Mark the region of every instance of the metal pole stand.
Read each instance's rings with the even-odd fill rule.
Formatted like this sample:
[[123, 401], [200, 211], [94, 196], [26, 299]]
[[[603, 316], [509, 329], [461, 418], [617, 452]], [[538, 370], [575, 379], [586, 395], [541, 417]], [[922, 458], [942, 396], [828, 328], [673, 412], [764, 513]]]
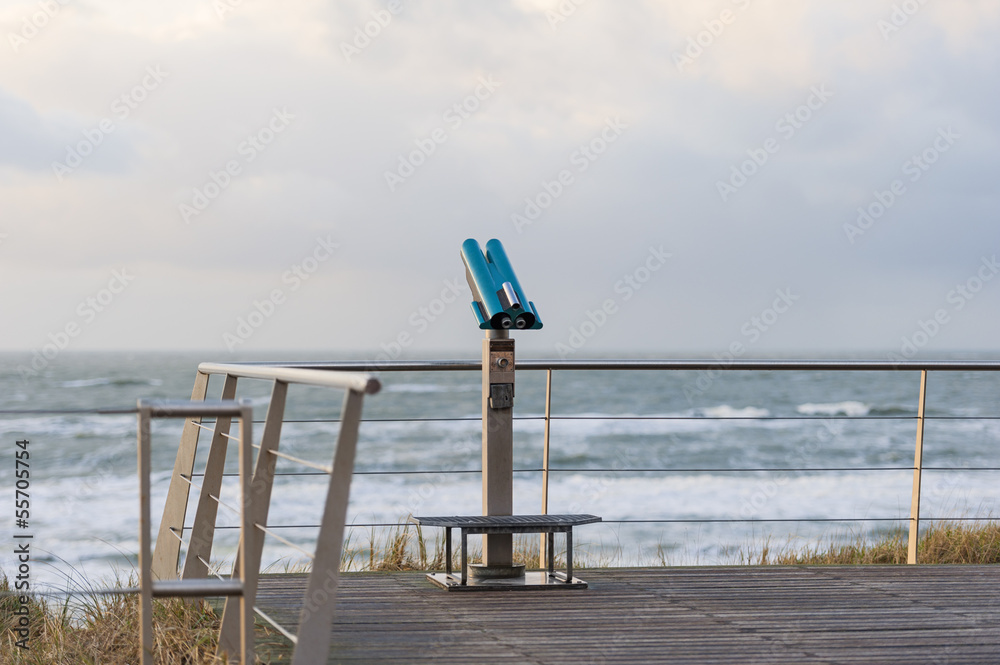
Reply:
[[[506, 329], [498, 330], [487, 330], [482, 345], [483, 372], [482, 377], [482, 502], [483, 516], [512, 516], [513, 445], [513, 406], [515, 371], [515, 346]], [[512, 533], [483, 535], [483, 564], [470, 564], [468, 572], [473, 579], [506, 579], [523, 577], [525, 565], [513, 563]]]

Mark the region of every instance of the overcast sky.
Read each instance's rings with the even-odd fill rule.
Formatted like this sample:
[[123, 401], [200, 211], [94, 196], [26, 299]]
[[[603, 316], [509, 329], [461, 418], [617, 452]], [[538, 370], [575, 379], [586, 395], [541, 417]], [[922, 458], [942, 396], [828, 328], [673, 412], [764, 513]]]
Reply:
[[459, 251], [463, 240], [500, 238], [545, 328], [517, 333], [519, 355], [586, 358], [608, 353], [705, 354], [738, 348], [741, 355], [933, 355], [950, 350], [997, 351], [1000, 328], [1000, 193], [1000, 4], [993, 0], [744, 0], [645, 2], [523, 0], [507, 3], [205, 0], [158, 3], [53, 0], [0, 4], [0, 294], [3, 349], [201, 349], [222, 360], [232, 352], [313, 349], [367, 354], [467, 356], [479, 354], [479, 339]]

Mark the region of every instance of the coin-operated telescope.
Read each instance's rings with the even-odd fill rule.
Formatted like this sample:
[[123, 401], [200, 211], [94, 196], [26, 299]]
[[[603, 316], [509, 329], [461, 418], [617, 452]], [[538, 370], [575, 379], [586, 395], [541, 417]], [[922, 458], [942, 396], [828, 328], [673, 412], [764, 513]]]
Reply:
[[468, 239], [462, 244], [461, 253], [466, 269], [467, 280], [474, 298], [472, 308], [481, 329], [487, 330], [524, 329], [540, 329], [542, 324], [533, 303], [527, 300], [500, 241], [496, 239], [488, 240], [484, 254], [476, 240]]
[[[509, 334], [512, 330], [540, 329], [542, 324], [534, 304], [527, 299], [500, 241], [495, 239], [487, 241], [484, 254], [476, 240], [468, 239], [462, 244], [461, 253], [473, 298], [472, 307], [480, 329], [485, 330], [482, 353], [482, 409], [483, 415], [482, 452], [483, 516], [512, 516], [513, 444], [513, 410], [515, 363], [514, 341]], [[513, 564], [511, 534], [497, 533], [483, 536], [483, 563], [469, 566], [469, 574], [473, 579], [510, 578], [524, 578], [524, 564]]]

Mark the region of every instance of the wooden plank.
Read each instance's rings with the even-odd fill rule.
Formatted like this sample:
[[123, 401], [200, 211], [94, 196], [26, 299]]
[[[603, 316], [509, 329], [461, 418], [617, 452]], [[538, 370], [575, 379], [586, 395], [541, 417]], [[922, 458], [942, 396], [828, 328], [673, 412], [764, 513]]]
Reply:
[[[346, 573], [341, 576], [329, 663], [469, 662], [484, 663], [753, 663], [995, 663], [1000, 649], [1000, 566], [868, 566], [864, 567], [743, 567], [586, 570], [591, 589], [575, 593], [449, 594], [432, 587], [420, 573]], [[258, 605], [284, 624], [294, 622], [304, 586], [304, 576], [285, 575], [261, 578]]]

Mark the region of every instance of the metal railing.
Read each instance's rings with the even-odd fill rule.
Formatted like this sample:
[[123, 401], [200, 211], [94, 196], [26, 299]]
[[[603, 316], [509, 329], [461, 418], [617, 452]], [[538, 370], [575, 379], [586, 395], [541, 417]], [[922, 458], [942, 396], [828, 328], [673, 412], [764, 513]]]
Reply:
[[[220, 500], [227, 451], [232, 415], [218, 412], [214, 427], [203, 426], [200, 415], [191, 417], [185, 422], [148, 575], [161, 585], [168, 580], [192, 581], [206, 579], [209, 573], [219, 505], [239, 513], [243, 525], [238, 554], [231, 576], [242, 580], [239, 606], [234, 606], [227, 597], [221, 621], [219, 655], [241, 653], [241, 662], [252, 662], [253, 638], [251, 609], [295, 645], [292, 662], [297, 665], [325, 661], [329, 645], [344, 536], [344, 528], [364, 395], [379, 392], [379, 380], [365, 373], [320, 371], [313, 369], [204, 363], [200, 364], [191, 398], [192, 410], [205, 401], [210, 375], [224, 375], [222, 401], [234, 400], [239, 378], [271, 380], [272, 392], [264, 424], [253, 474], [249, 476], [249, 450], [241, 454], [241, 507], [229, 507]], [[345, 395], [340, 418], [340, 427], [331, 465], [318, 464], [278, 452], [289, 383], [345, 389]], [[266, 526], [277, 457], [319, 470], [330, 477], [314, 552], [304, 551]], [[297, 549], [312, 560], [296, 633], [292, 632], [254, 606], [265, 534]], [[195, 484], [193, 472], [199, 437], [203, 429], [213, 432], [200, 488]], [[179, 566], [189, 494], [193, 488], [200, 492], [182, 571]]]
[[[252, 411], [249, 400], [210, 402], [148, 402], [140, 399], [138, 403], [137, 449], [140, 503], [139, 534], [140, 549], [138, 558], [139, 576], [141, 650], [140, 661], [142, 665], [151, 665], [154, 661], [153, 645], [152, 601], [154, 597], [195, 597], [222, 596], [228, 598], [238, 598], [237, 619], [228, 633], [220, 634], [220, 651], [231, 656], [239, 654], [240, 663], [253, 662], [254, 640], [252, 598], [248, 596], [248, 579], [256, 577], [247, 563], [250, 526], [248, 504], [252, 434]], [[237, 565], [231, 580], [212, 581], [196, 579], [154, 581], [152, 572], [150, 483], [151, 461], [151, 421], [155, 418], [202, 417], [239, 418], [240, 434], [235, 439], [238, 443], [240, 502], [240, 541]]]
[[[913, 372], [919, 375], [919, 391], [915, 417], [906, 417], [915, 421], [914, 466], [899, 468], [913, 469], [911, 502], [908, 519], [907, 562], [914, 565], [918, 560], [917, 548], [920, 520], [920, 499], [923, 464], [924, 430], [926, 415], [926, 392], [928, 372], [985, 372], [1000, 371], [1000, 361], [992, 360], [835, 360], [789, 360], [781, 359], [759, 360], [742, 359], [640, 360], [519, 360], [515, 367], [522, 371], [544, 371], [546, 375], [542, 464], [540, 469], [520, 469], [516, 471], [541, 471], [541, 513], [547, 515], [549, 506], [551, 467], [551, 421], [573, 417], [552, 416], [553, 372], [572, 371], [631, 371], [640, 370], [729, 372], [734, 371]], [[471, 360], [440, 360], [436, 361], [399, 360], [382, 362], [360, 361], [326, 362], [265, 362], [241, 364], [241, 366], [280, 367], [329, 371], [391, 372], [483, 371], [481, 362]], [[765, 469], [742, 469], [742, 471], [800, 471], [804, 469]], [[731, 522], [754, 521], [738, 519], [726, 520], [675, 520], [690, 522], [722, 521]], [[790, 520], [757, 520], [758, 521], [818, 521], [809, 519]], [[400, 526], [404, 523], [388, 523], [384, 526]], [[675, 473], [679, 469], [661, 469]], [[379, 474], [405, 473], [385, 471]], [[544, 542], [540, 554], [545, 557]], [[655, 469], [636, 469], [640, 471], [655, 471]], [[868, 470], [883, 470], [882, 466]], [[829, 521], [856, 521], [838, 519]], [[733, 471], [727, 468], [716, 471]], [[878, 521], [877, 517], [867, 521]]]
[[[481, 473], [478, 469], [382, 471], [353, 470], [353, 459], [360, 416], [361, 395], [377, 391], [379, 383], [369, 373], [483, 371], [479, 361], [443, 361], [206, 363], [199, 365], [191, 400], [205, 400], [210, 375], [223, 375], [222, 399], [234, 399], [239, 378], [268, 380], [274, 382], [249, 493], [251, 546], [233, 569], [234, 578], [244, 567], [252, 573], [245, 582], [244, 597], [254, 603], [264, 534], [310, 557], [312, 565], [297, 636], [259, 612], [260, 616], [296, 644], [295, 664], [326, 657], [345, 528], [409, 526], [406, 522], [390, 523], [345, 524], [350, 476], [434, 473]], [[544, 427], [541, 468], [515, 470], [541, 473], [541, 513], [548, 514], [552, 473], [597, 470], [552, 468], [552, 422], [582, 417], [553, 414], [553, 374], [566, 371], [694, 370], [699, 371], [854, 371], [917, 372], [920, 386], [915, 416], [892, 416], [913, 421], [916, 427], [913, 467], [892, 467], [913, 470], [907, 562], [918, 563], [917, 542], [920, 520], [920, 496], [928, 374], [937, 371], [1000, 371], [1000, 361], [914, 361], [904, 362], [825, 360], [609, 360], [599, 361], [519, 360], [516, 368], [524, 372], [545, 372]], [[182, 536], [187, 529], [191, 534], [180, 579], [201, 579], [208, 575], [218, 501], [223, 476], [229, 420], [221, 415], [211, 429], [192, 417], [184, 427], [153, 559], [153, 573], [160, 579], [177, 578]], [[317, 422], [284, 420], [286, 393], [289, 382], [348, 388], [340, 419], [340, 437], [333, 466], [318, 464], [277, 451], [283, 422]], [[268, 506], [278, 457], [313, 469], [279, 475], [332, 475], [322, 524], [282, 525], [320, 528], [315, 556], [275, 531], [281, 527], [268, 525]], [[194, 474], [195, 448], [202, 428], [214, 433], [203, 474]], [[227, 600], [220, 643], [234, 644], [236, 620]], [[605, 520], [611, 522], [676, 522], [825, 521], [805, 518], [800, 520], [701, 519], [697, 520]], [[190, 489], [201, 491], [194, 521], [190, 527], [183, 526]], [[392, 418], [408, 422], [477, 420], [473, 417], [451, 417]], [[715, 469], [719, 471], [829, 471], [834, 469]], [[639, 469], [614, 470], [679, 472], [685, 469]], [[601, 419], [629, 419], [637, 416], [602, 416]], [[193, 481], [197, 475], [204, 476], [200, 488]], [[871, 470], [892, 470], [875, 466]]]

